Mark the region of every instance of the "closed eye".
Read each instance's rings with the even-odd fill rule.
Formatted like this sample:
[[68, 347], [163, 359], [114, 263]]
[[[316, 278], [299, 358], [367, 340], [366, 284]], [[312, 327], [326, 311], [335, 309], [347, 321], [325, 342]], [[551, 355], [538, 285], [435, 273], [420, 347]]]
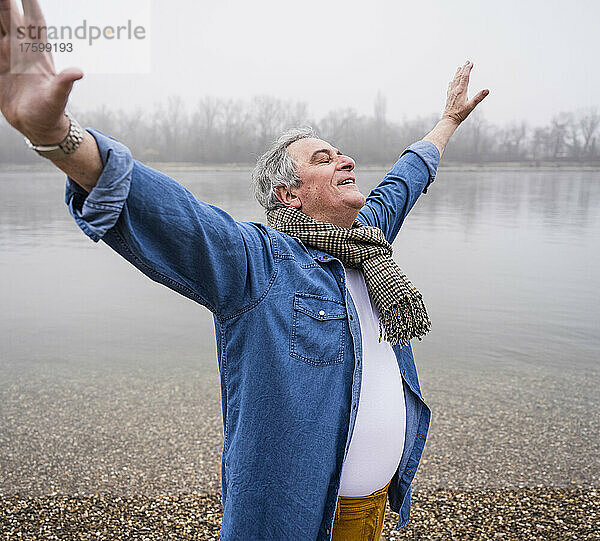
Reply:
[[[332, 161], [333, 151], [326, 149], [320, 149], [313, 152], [309, 163], [318, 164], [323, 164], [328, 163]], [[339, 157], [342, 153], [337, 149], [333, 149]]]

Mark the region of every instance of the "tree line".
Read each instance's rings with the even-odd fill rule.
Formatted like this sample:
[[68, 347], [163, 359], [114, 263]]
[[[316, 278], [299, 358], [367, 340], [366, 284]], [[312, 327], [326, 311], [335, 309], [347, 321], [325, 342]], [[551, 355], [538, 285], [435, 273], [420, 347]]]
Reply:
[[[385, 96], [377, 94], [371, 115], [362, 115], [352, 108], [343, 108], [330, 111], [320, 119], [311, 118], [306, 102], [284, 100], [269, 96], [257, 96], [249, 100], [202, 97], [190, 111], [179, 96], [172, 96], [149, 111], [139, 108], [130, 111], [116, 110], [105, 105], [92, 110], [71, 109], [82, 125], [93, 127], [121, 141], [131, 149], [135, 158], [147, 162], [184, 162], [208, 164], [253, 164], [273, 139], [290, 126], [312, 125], [319, 136], [331, 142], [362, 164], [390, 164], [401, 150], [428, 132], [439, 117], [434, 115], [393, 122], [387, 119]], [[445, 152], [444, 161], [468, 163], [527, 162], [538, 164], [547, 162], [600, 163], [600, 113], [594, 108], [556, 114], [547, 126], [534, 127], [522, 122], [499, 126], [489, 123], [477, 109], [452, 139]], [[39, 162], [39, 158], [26, 148], [21, 137], [2, 119], [0, 126], [0, 163], [26, 164]]]

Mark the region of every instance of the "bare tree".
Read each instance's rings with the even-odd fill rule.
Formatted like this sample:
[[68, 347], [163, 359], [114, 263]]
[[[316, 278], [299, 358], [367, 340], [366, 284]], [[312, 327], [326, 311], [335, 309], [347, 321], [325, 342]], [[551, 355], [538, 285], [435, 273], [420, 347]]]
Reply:
[[240, 100], [228, 100], [222, 103], [222, 125], [225, 145], [222, 153], [221, 160], [226, 163], [243, 162], [241, 163], [250, 161], [251, 152], [250, 148], [253, 132], [250, 121], [251, 117], [248, 106]]
[[364, 118], [360, 117], [354, 109], [349, 108], [332, 111], [329, 113], [319, 122], [317, 126], [319, 134], [325, 139], [331, 142], [345, 153], [363, 161], [367, 161], [363, 153], [363, 149], [365, 126], [365, 122]]
[[[371, 116], [360, 115], [352, 108], [332, 110], [318, 121], [310, 120], [307, 103], [299, 101], [288, 101], [265, 95], [258, 96], [249, 101], [204, 97], [199, 100], [191, 114], [186, 109], [180, 96], [171, 96], [149, 112], [139, 107], [128, 112], [102, 105], [92, 110], [71, 109], [82, 123], [116, 137], [129, 147], [137, 158], [146, 161], [186, 161], [212, 164], [221, 163], [253, 163], [269, 142], [287, 128], [307, 124], [314, 126], [318, 134], [363, 163], [387, 164], [393, 161], [400, 151], [414, 141], [420, 139], [437, 119], [437, 115], [408, 119], [395, 123], [387, 119], [387, 101], [382, 92], [377, 92]], [[524, 122], [513, 123], [502, 127], [491, 125], [478, 110], [472, 114], [469, 122], [458, 131], [445, 153], [445, 161], [474, 162], [505, 161], [531, 159], [538, 163], [543, 160], [559, 161], [570, 160], [600, 161], [600, 149], [597, 141], [600, 130], [600, 113], [596, 108], [556, 114], [548, 125], [529, 129]], [[0, 119], [0, 163], [39, 163], [39, 159], [27, 149], [22, 140], [8, 124]]]
[[595, 145], [596, 141], [596, 133], [600, 124], [600, 114], [597, 109], [591, 107], [590, 109], [578, 112], [578, 125], [581, 132], [583, 140], [582, 151], [582, 156], [589, 158], [594, 157], [596, 153]]
[[549, 128], [537, 128], [534, 130], [533, 137], [531, 143], [531, 154], [533, 159], [537, 164], [544, 159], [547, 153], [547, 149], [549, 137]]
[[551, 159], [556, 160], [563, 158], [566, 154], [566, 141], [568, 125], [571, 120], [563, 113], [552, 117], [550, 128], [547, 133], [548, 139], [546, 145], [548, 150], [548, 154]]
[[375, 98], [374, 105], [374, 117], [375, 125], [379, 128], [383, 130], [386, 124], [387, 102], [386, 98], [381, 91], [378, 91]]
[[161, 104], [158, 106], [155, 118], [158, 134], [163, 142], [164, 154], [164, 159], [171, 161], [180, 161], [183, 153], [179, 144], [183, 130], [186, 117], [183, 105], [183, 99], [179, 96], [168, 96], [166, 107]]
[[500, 146], [499, 152], [505, 160], [520, 160], [525, 158], [525, 146], [528, 130], [525, 122], [520, 123], [513, 123], [503, 129], [497, 130], [498, 138], [498, 142]]
[[210, 163], [216, 161], [217, 151], [221, 145], [222, 134], [219, 131], [219, 123], [221, 119], [223, 106], [221, 100], [212, 96], [208, 96], [200, 99], [197, 104], [196, 108], [192, 115], [190, 138], [194, 151], [195, 156], [194, 161], [200, 161]]
[[252, 118], [256, 128], [256, 137], [258, 145], [263, 148], [281, 132], [284, 121], [285, 107], [282, 101], [271, 96], [261, 95], [254, 98], [251, 103]]
[[288, 102], [285, 113], [285, 122], [284, 129], [306, 125], [311, 125], [315, 123], [310, 119], [308, 111], [308, 106], [306, 102], [294, 102], [289, 104]]

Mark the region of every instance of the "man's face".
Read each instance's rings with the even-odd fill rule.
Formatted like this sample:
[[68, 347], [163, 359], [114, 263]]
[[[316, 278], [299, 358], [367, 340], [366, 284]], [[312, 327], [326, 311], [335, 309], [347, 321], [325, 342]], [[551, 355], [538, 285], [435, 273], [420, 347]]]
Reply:
[[357, 187], [354, 171], [355, 163], [353, 159], [344, 155], [337, 149], [325, 141], [314, 138], [303, 138], [289, 145], [287, 151], [297, 165], [297, 170], [302, 185], [296, 189], [286, 190], [280, 186], [277, 190], [278, 198], [287, 206], [293, 206], [316, 220], [332, 223], [344, 227], [350, 227], [366, 200]]

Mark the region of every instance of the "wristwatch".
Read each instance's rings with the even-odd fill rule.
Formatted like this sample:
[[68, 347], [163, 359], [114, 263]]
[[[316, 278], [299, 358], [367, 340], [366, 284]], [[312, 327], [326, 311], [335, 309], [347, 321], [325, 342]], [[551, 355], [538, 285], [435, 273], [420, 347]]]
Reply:
[[52, 160], [59, 160], [66, 157], [74, 152], [80, 145], [83, 140], [84, 133], [82, 127], [68, 111], [65, 111], [65, 116], [69, 117], [70, 123], [69, 132], [65, 138], [60, 143], [52, 145], [35, 145], [25, 136], [25, 142], [29, 148], [36, 151], [42, 157]]

